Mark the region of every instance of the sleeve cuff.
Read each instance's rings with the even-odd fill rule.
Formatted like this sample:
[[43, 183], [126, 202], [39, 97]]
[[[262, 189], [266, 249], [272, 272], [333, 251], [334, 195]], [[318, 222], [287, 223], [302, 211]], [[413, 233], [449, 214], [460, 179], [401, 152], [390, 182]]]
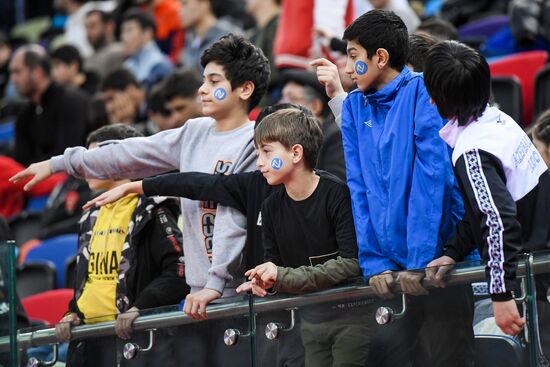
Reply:
[[226, 280], [223, 278], [218, 277], [214, 275], [210, 274], [208, 278], [207, 282], [204, 288], [206, 288], [214, 290], [220, 293], [221, 294], [223, 294], [224, 288], [225, 288]]
[[145, 196], [155, 196], [155, 192], [153, 183], [154, 179], [152, 178], [144, 178], [142, 181], [142, 185], [143, 191]]
[[456, 249], [452, 247], [447, 247], [444, 252], [444, 256], [447, 256], [453, 259], [457, 263], [462, 261], [463, 260], [462, 258]]
[[59, 156], [52, 157], [50, 160], [50, 165], [52, 173], [63, 172], [67, 171], [64, 164], [63, 155], [59, 155]]
[[331, 99], [328, 103], [329, 106], [332, 112], [335, 117], [335, 120], [339, 128], [341, 128], [341, 119], [342, 109], [343, 103], [348, 94], [346, 93], [342, 93]]
[[491, 294], [491, 297], [492, 301], [497, 302], [503, 302], [508, 301], [513, 299], [512, 291], [511, 293], [509, 290], [509, 292], [497, 294]]

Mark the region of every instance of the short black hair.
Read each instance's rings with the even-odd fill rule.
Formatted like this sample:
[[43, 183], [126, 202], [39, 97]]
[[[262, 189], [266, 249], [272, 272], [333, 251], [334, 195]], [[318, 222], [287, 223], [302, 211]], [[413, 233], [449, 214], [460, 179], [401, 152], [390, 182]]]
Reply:
[[102, 83], [101, 91], [113, 90], [124, 91], [128, 86], [133, 85], [137, 87], [142, 87], [132, 72], [124, 68], [120, 68], [113, 71], [106, 75]]
[[393, 12], [385, 10], [374, 9], [365, 13], [359, 17], [348, 26], [344, 32], [343, 39], [347, 41], [357, 41], [367, 52], [367, 56], [370, 60], [379, 48], [387, 49], [389, 56], [389, 66], [398, 71], [402, 70], [405, 64], [408, 53], [408, 31], [402, 19]]
[[427, 33], [434, 37], [440, 41], [451, 40], [459, 41], [459, 35], [457, 30], [455, 26], [450, 22], [441, 18], [434, 17], [426, 20], [420, 24], [416, 31], [419, 32]]
[[128, 138], [137, 137], [142, 137], [143, 135], [138, 131], [134, 128], [128, 125], [122, 124], [112, 124], [101, 127], [96, 130], [92, 131], [88, 136], [86, 140], [86, 146], [89, 147], [93, 142], [98, 144], [110, 140], [123, 140]]
[[164, 116], [169, 116], [170, 112], [165, 107], [165, 98], [163, 90], [163, 83], [156, 83], [151, 89], [148, 96], [147, 101], [147, 106], [148, 110], [154, 113], [158, 113]]
[[156, 30], [156, 24], [154, 19], [152, 15], [148, 13], [137, 8], [131, 8], [124, 12], [121, 24], [130, 21], [135, 21], [138, 23], [142, 30], [150, 29], [154, 37]]
[[426, 33], [414, 33], [409, 36], [409, 51], [407, 59], [407, 63], [413, 66], [415, 72], [424, 72], [424, 64], [426, 55], [428, 51], [432, 46], [438, 42], [437, 39]]
[[86, 13], [86, 17], [88, 17], [94, 14], [98, 14], [100, 18], [103, 23], [107, 23], [111, 21], [114, 21], [114, 17], [112, 12], [107, 12], [97, 9], [92, 9]]
[[473, 119], [477, 119], [483, 112], [488, 104], [491, 92], [491, 81], [490, 70], [485, 58], [472, 48], [456, 41], [443, 41], [433, 46], [428, 52], [425, 63], [424, 78], [427, 91], [436, 104], [441, 117], [448, 119], [455, 118], [459, 125], [465, 125]]
[[83, 68], [83, 62], [82, 57], [80, 53], [76, 47], [71, 45], [62, 45], [51, 52], [50, 58], [53, 60], [58, 60], [65, 64], [77, 63], [79, 72], [82, 72]]
[[254, 85], [254, 90], [249, 102], [248, 108], [250, 110], [256, 107], [267, 90], [270, 73], [269, 62], [261, 50], [243, 37], [231, 34], [222, 37], [204, 52], [201, 58], [201, 64], [204, 69], [209, 62], [214, 62], [222, 66], [224, 69], [226, 77], [231, 84], [232, 90], [248, 81], [251, 81]]
[[293, 145], [298, 144], [302, 145], [305, 165], [309, 169], [314, 169], [317, 163], [318, 154], [323, 141], [323, 135], [319, 121], [315, 118], [306, 114], [302, 110], [292, 108], [288, 109], [281, 109], [265, 117], [257, 126], [254, 131], [254, 141], [257, 148], [262, 144], [272, 142], [279, 142], [287, 149], [291, 149]]
[[178, 97], [185, 98], [191, 98], [195, 97], [202, 83], [201, 77], [195, 70], [189, 69], [182, 69], [184, 70], [179, 70], [168, 75], [162, 82], [162, 91], [164, 95], [164, 101], [168, 102]]
[[40, 46], [36, 44], [31, 44], [29, 45], [21, 46], [17, 52], [23, 52], [23, 62], [25, 66], [32, 70], [37, 68], [41, 68], [45, 74], [49, 76], [51, 68], [51, 61], [46, 51]]
[[541, 114], [537, 119], [531, 131], [534, 138], [544, 143], [545, 145], [550, 146], [550, 110], [547, 110]]

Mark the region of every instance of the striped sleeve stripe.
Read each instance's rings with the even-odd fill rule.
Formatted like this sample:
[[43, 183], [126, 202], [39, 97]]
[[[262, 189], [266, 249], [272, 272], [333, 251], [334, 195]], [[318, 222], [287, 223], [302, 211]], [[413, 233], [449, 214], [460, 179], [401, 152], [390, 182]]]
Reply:
[[487, 237], [488, 252], [489, 256], [488, 266], [490, 270], [490, 281], [489, 290], [491, 294], [499, 294], [506, 293], [504, 278], [504, 270], [503, 266], [504, 262], [503, 235], [504, 228], [500, 214], [493, 200], [492, 194], [482, 169], [481, 159], [478, 150], [475, 149], [470, 151], [465, 152], [466, 168], [469, 180], [474, 192], [475, 197], [479, 208], [487, 217], [486, 224], [489, 229], [489, 233]]

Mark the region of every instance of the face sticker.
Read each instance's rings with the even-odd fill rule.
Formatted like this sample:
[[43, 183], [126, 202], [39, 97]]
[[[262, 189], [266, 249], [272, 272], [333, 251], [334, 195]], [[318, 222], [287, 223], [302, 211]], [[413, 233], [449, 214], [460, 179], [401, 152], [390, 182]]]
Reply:
[[366, 63], [362, 61], [357, 61], [355, 64], [355, 70], [358, 75], [364, 75], [367, 71], [368, 68]]
[[214, 97], [218, 100], [223, 100], [226, 98], [227, 94], [226, 90], [223, 88], [217, 88], [214, 92]]
[[271, 166], [273, 169], [278, 170], [282, 168], [283, 164], [283, 163], [282, 159], [278, 158], [273, 158], [271, 162]]

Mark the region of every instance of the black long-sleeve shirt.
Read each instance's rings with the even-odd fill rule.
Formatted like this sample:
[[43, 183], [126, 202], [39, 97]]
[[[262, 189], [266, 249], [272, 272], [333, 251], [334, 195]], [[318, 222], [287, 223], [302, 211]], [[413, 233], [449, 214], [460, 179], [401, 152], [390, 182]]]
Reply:
[[264, 200], [274, 192], [285, 189], [282, 185], [270, 186], [259, 171], [227, 175], [217, 175], [194, 172], [173, 173], [144, 179], [143, 184], [144, 194], [148, 196], [162, 195], [183, 197], [194, 200], [209, 200], [237, 209], [247, 217], [247, 238], [245, 248], [245, 267], [249, 269], [264, 262], [264, 249], [262, 241], [261, 212], [261, 206]]

